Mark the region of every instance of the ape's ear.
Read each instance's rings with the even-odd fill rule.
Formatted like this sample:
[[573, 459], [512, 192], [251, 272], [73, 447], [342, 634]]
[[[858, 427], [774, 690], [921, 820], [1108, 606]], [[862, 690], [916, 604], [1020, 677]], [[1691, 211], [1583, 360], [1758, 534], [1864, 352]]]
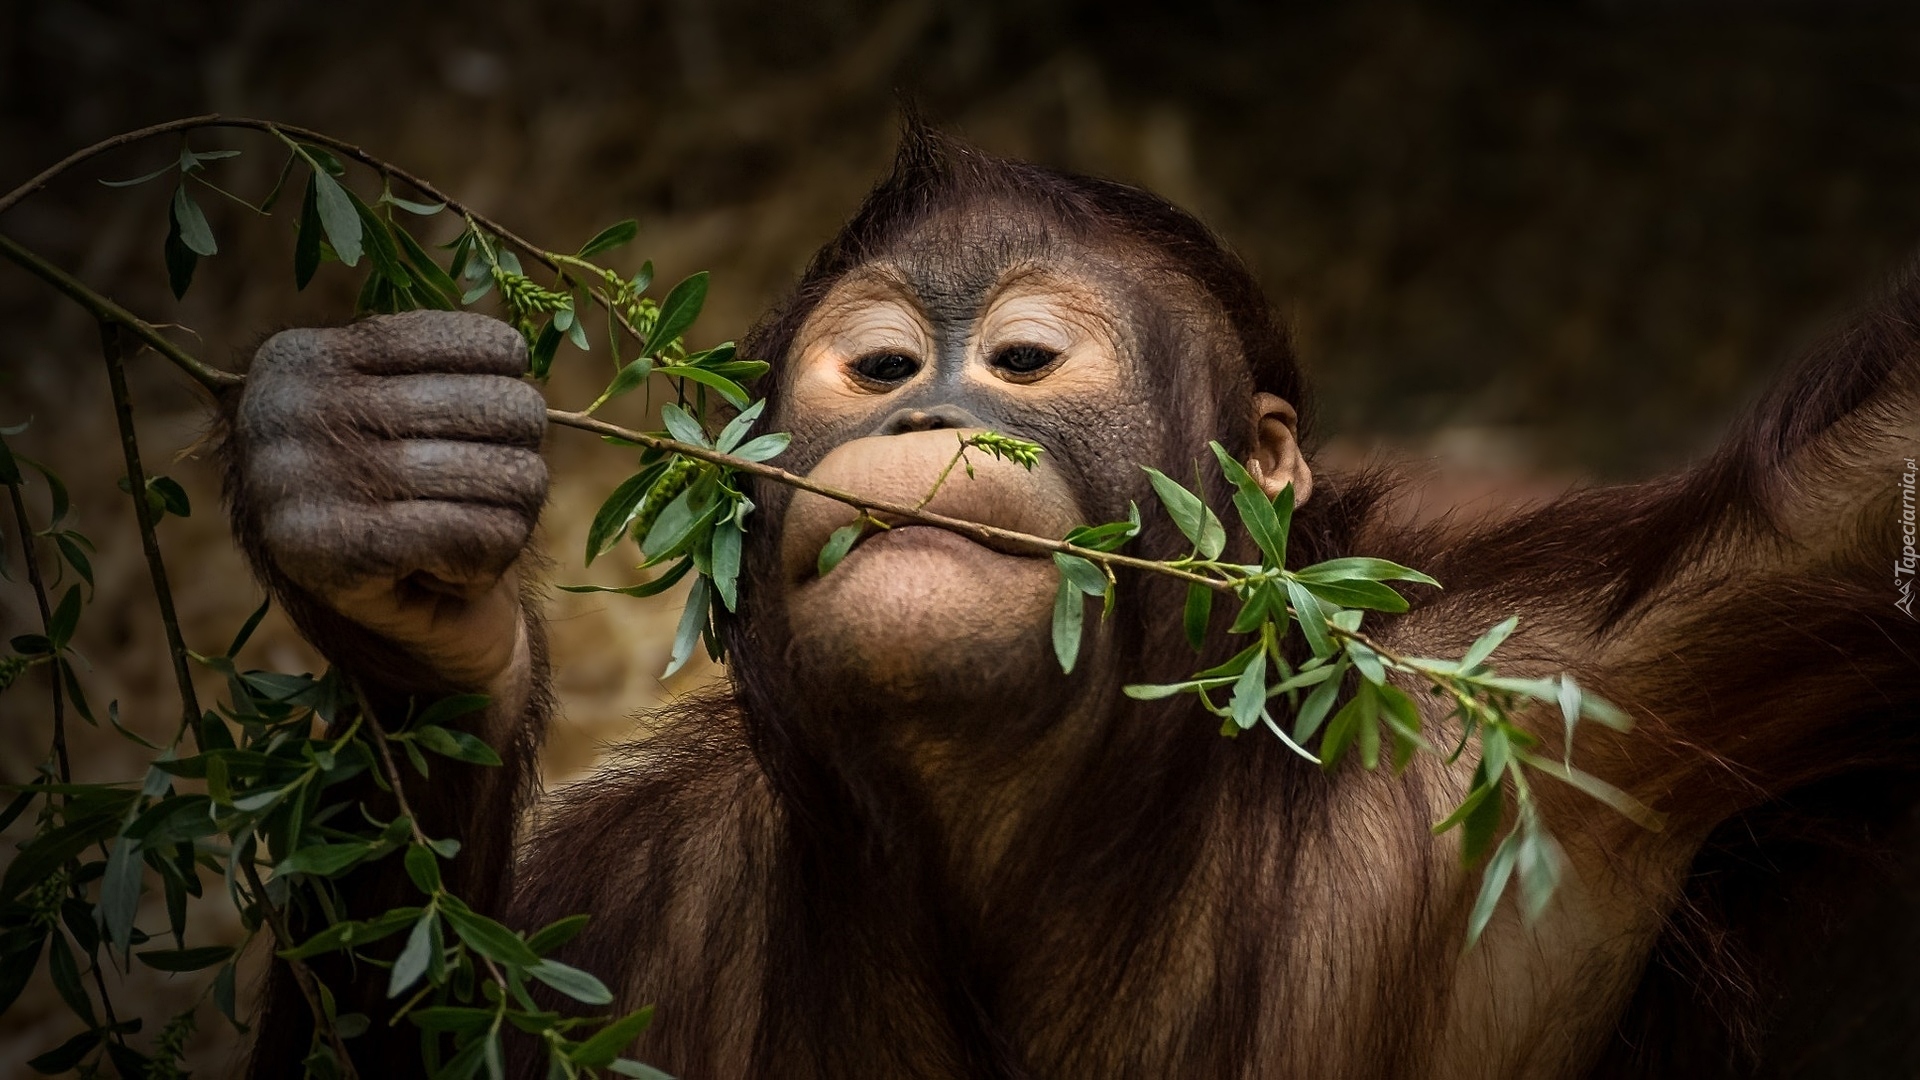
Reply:
[[1273, 394], [1263, 392], [1254, 394], [1252, 402], [1256, 432], [1254, 447], [1246, 466], [1270, 498], [1289, 483], [1293, 485], [1295, 506], [1304, 504], [1312, 494], [1313, 478], [1297, 438], [1298, 419], [1296, 410], [1290, 403]]

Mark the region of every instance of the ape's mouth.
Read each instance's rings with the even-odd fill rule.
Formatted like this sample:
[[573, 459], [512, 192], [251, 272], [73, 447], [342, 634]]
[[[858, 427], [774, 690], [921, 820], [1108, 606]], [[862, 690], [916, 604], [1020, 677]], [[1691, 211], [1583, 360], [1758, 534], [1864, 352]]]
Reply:
[[[888, 515], [877, 515], [879, 524], [870, 520], [838, 563], [844, 563], [871, 550], [891, 550], [960, 551], [982, 549], [1005, 555], [1025, 555], [1013, 544], [978, 539], [949, 528], [903, 519], [887, 520]], [[812, 579], [816, 580], [821, 576], [816, 565]]]
[[[941, 430], [853, 440], [828, 453], [809, 475], [824, 484], [862, 494], [896, 506], [923, 505], [926, 513], [1007, 531], [1049, 537], [1062, 535], [1079, 520], [1078, 509], [1059, 471], [1044, 459], [1033, 471], [992, 457], [974, 461], [972, 473], [947, 468], [954, 457], [954, 431]], [[862, 516], [856, 508], [807, 492], [798, 492], [788, 508], [783, 525], [782, 554], [788, 581], [796, 585], [818, 579], [819, 556], [838, 531], [859, 521], [864, 526], [842, 558], [900, 549], [1023, 556], [1034, 554], [1015, 541], [957, 531], [882, 512]]]

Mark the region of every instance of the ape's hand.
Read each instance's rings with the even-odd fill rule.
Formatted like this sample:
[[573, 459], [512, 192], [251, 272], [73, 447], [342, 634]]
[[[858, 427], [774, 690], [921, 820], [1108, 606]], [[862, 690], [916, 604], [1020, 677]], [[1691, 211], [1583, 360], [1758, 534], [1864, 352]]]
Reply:
[[516, 563], [528, 543], [547, 490], [547, 469], [538, 451], [545, 428], [544, 402], [537, 390], [519, 378], [526, 368], [526, 344], [510, 326], [479, 314], [423, 311], [369, 319], [343, 328], [288, 330], [267, 341], [255, 358], [234, 423], [236, 526], [275, 585], [302, 591], [323, 610], [301, 620], [310, 635], [333, 614], [398, 646], [405, 659], [363, 641], [315, 641], [337, 663], [365, 662], [389, 681], [493, 692], [525, 675], [528, 646]]

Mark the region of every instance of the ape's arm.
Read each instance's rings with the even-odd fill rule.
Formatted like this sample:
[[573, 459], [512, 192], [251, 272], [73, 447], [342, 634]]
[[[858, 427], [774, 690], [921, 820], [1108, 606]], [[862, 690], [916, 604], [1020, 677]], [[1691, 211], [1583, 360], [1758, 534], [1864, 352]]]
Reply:
[[[471, 313], [414, 312], [323, 330], [291, 330], [275, 336], [259, 351], [231, 422], [228, 483], [236, 538], [305, 636], [364, 690], [387, 725], [449, 694], [481, 692], [493, 698], [488, 710], [463, 722], [500, 752], [503, 768], [437, 761], [431, 782], [411, 786], [409, 802], [428, 836], [460, 840], [461, 853], [442, 870], [448, 887], [478, 909], [498, 916], [511, 892], [514, 826], [535, 778], [535, 755], [548, 708], [542, 623], [525, 595], [526, 548], [546, 493], [547, 473], [538, 451], [546, 422], [542, 395], [521, 379], [526, 344], [507, 324]], [[277, 1075], [306, 1053], [305, 1004], [277, 970], [253, 1063], [255, 1076]], [[418, 901], [397, 860], [385, 858], [342, 884], [353, 918]], [[383, 817], [398, 811], [370, 784], [360, 795]], [[324, 973], [338, 992], [353, 982], [344, 970]], [[383, 995], [371, 992], [355, 1006], [377, 1014]], [[402, 1060], [411, 1060], [412, 1032], [401, 1031]], [[380, 1046], [368, 1045], [368, 1060], [383, 1056]]]
[[1707, 826], [1775, 794], [1847, 768], [1900, 755], [1920, 761], [1916, 707], [1920, 705], [1920, 625], [1900, 585], [1912, 582], [1912, 535], [1915, 457], [1920, 456], [1920, 284], [1910, 278], [1799, 363], [1705, 464], [1668, 480], [1578, 493], [1510, 523], [1459, 540], [1428, 565], [1449, 590], [1433, 607], [1496, 619], [1518, 611], [1526, 628], [1514, 646], [1553, 666], [1571, 668], [1635, 714], [1641, 726], [1618, 741], [1595, 736], [1594, 768], [1679, 817], [1678, 825]]

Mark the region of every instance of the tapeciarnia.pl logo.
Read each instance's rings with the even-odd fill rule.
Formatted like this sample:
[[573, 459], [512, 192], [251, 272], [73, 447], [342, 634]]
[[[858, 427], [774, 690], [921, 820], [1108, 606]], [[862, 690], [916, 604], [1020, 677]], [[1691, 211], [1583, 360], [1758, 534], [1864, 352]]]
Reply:
[[1894, 605], [1910, 617], [1914, 618], [1914, 585], [1916, 566], [1920, 559], [1916, 552], [1916, 512], [1915, 497], [1916, 471], [1915, 459], [1908, 458], [1904, 460], [1905, 470], [1901, 475], [1900, 554], [1893, 564], [1895, 585], [1898, 596]]

